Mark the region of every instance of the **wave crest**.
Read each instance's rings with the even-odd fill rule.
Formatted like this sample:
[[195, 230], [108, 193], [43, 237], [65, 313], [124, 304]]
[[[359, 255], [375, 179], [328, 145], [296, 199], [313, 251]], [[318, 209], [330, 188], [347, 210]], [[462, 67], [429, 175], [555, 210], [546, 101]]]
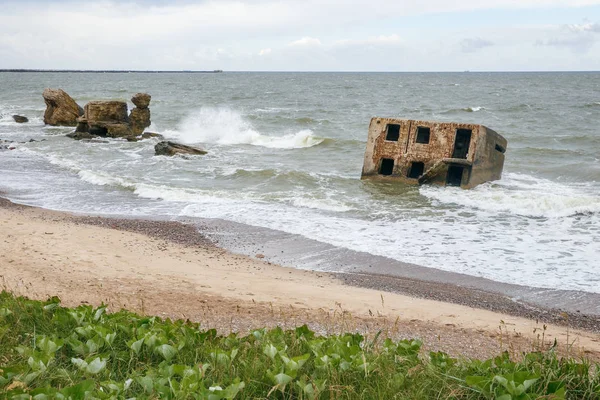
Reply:
[[164, 132], [175, 137], [186, 143], [209, 143], [221, 145], [233, 145], [244, 144], [283, 149], [307, 148], [321, 144], [326, 139], [318, 137], [309, 129], [303, 129], [294, 133], [288, 133], [281, 136], [272, 136], [263, 134], [258, 131], [238, 112], [229, 108], [221, 107], [222, 108], [203, 107], [189, 115], [180, 123], [177, 130]]

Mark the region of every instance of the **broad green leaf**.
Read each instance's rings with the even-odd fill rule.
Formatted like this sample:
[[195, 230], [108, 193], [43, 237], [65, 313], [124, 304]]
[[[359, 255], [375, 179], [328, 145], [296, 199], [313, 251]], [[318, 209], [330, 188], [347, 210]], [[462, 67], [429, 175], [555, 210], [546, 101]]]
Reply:
[[83, 370], [87, 367], [88, 363], [84, 360], [79, 358], [71, 358], [71, 360], [72, 364], [73, 364], [80, 369]]
[[282, 373], [281, 373], [274, 376], [274, 380], [277, 385], [281, 385], [284, 386], [286, 385], [294, 379], [290, 376], [286, 374]]
[[138, 377], [135, 379], [138, 384], [143, 387], [144, 391], [149, 394], [152, 393], [154, 384], [152, 378], [147, 376], [143, 376], [145, 377]]
[[170, 362], [177, 353], [177, 351], [173, 346], [166, 344], [164, 344], [157, 347], [156, 346], [155, 352], [162, 356], [167, 362]]
[[139, 354], [140, 351], [143, 343], [144, 342], [144, 338], [143, 338], [133, 342], [130, 346], [130, 348], [137, 354]]
[[93, 319], [95, 321], [99, 321], [103, 314], [105, 313], [106, 307], [100, 307], [95, 311]]
[[264, 347], [263, 353], [269, 357], [270, 357], [273, 361], [278, 352], [277, 348], [271, 344], [269, 344]]
[[41, 337], [37, 339], [37, 346], [43, 353], [48, 354], [52, 354], [56, 352], [62, 345], [61, 341], [57, 343], [44, 336]]
[[87, 365], [85, 369], [87, 373], [94, 374], [96, 374], [100, 372], [106, 367], [107, 361], [106, 359], [102, 359], [99, 357], [97, 357]]

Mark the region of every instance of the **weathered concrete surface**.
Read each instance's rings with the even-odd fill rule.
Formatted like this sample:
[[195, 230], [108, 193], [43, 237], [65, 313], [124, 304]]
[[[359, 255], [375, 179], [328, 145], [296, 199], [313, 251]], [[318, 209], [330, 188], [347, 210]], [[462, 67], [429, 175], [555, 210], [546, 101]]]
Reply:
[[131, 112], [129, 118], [131, 130], [134, 135], [139, 135], [143, 133], [144, 129], [151, 125], [150, 116], [150, 109], [146, 108], [139, 108], [135, 107]]
[[25, 123], [29, 122], [28, 118], [24, 116], [16, 115], [12, 115], [13, 120], [17, 123]]
[[149, 106], [151, 99], [151, 95], [150, 95], [146, 93], [136, 93], [131, 99], [132, 103], [138, 108], [143, 109], [147, 109]]
[[504, 162], [504, 154], [507, 144], [507, 140], [492, 130], [481, 125], [424, 121], [373, 117], [370, 124], [361, 179], [399, 180], [406, 183], [415, 184], [429, 183], [443, 185], [459, 186], [463, 188], [471, 188], [483, 182], [500, 179]]
[[99, 121], [121, 123], [128, 123], [128, 114], [127, 103], [120, 101], [91, 101], [84, 106], [84, 117], [89, 121]]
[[60, 126], [77, 126], [77, 118], [83, 114], [83, 109], [65, 92], [61, 89], [50, 89], [48, 88], [44, 90], [42, 95], [46, 104], [46, 109], [44, 115], [44, 123], [49, 125]]
[[[144, 129], [151, 125], [150, 116], [150, 111], [148, 107], [151, 98], [150, 94], [138, 93], [130, 99], [137, 107], [133, 109], [128, 116], [128, 110], [127, 103], [122, 101], [92, 101], [85, 105], [84, 115], [77, 119], [77, 123], [76, 133], [87, 133], [98, 136], [105, 136], [119, 138], [126, 138], [131, 141], [137, 136], [143, 133]], [[74, 138], [82, 135], [70, 135]]]
[[167, 141], [162, 141], [155, 145], [155, 155], [159, 155], [172, 156], [176, 154], [189, 155], [203, 155], [208, 153], [205, 150], [173, 142]]

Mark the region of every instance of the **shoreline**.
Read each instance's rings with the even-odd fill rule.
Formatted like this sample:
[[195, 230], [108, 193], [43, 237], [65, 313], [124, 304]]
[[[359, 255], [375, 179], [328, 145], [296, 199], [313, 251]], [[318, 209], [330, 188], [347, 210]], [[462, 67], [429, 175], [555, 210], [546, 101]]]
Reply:
[[[282, 267], [263, 260], [233, 254], [214, 245], [193, 226], [177, 222], [83, 216], [20, 205], [0, 198], [0, 226], [10, 225], [9, 237], [1, 247], [0, 263], [9, 266], [2, 271], [4, 286], [17, 293], [40, 297], [58, 295], [68, 304], [107, 302], [115, 307], [127, 307], [171, 318], [187, 318], [218, 325], [221, 329], [241, 330], [259, 326], [310, 323], [322, 332], [329, 332], [336, 326], [362, 330], [385, 329], [396, 334], [422, 337], [429, 347], [471, 356], [496, 350], [504, 330], [515, 348], [527, 348], [537, 339], [548, 316], [559, 312], [522, 307], [503, 309], [505, 305], [520, 304], [497, 295], [428, 282], [363, 274], [335, 274]], [[600, 356], [597, 325], [585, 324], [586, 318], [569, 315], [563, 321], [557, 320], [543, 332], [546, 340], [556, 337], [560, 342], [575, 337], [586, 355]], [[474, 308], [472, 301], [476, 293], [484, 302], [493, 303], [500, 313]], [[464, 305], [449, 303], [446, 297], [450, 293], [464, 301]], [[64, 242], [75, 234], [75, 243]], [[473, 343], [479, 343], [479, 349], [473, 347]]]

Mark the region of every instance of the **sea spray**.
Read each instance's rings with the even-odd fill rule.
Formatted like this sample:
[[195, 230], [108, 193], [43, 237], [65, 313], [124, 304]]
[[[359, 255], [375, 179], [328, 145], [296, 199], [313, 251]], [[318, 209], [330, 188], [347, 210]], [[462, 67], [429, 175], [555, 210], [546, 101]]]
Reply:
[[303, 129], [294, 133], [285, 133], [279, 136], [262, 134], [253, 127], [251, 123], [244, 118], [241, 113], [226, 107], [203, 107], [198, 110], [189, 114], [178, 126], [177, 130], [164, 132], [168, 135], [173, 136], [186, 143], [194, 144], [199, 143], [206, 143], [222, 145], [233, 145], [244, 144], [283, 149], [305, 148], [315, 146], [323, 142], [323, 138], [316, 137], [310, 129]]

